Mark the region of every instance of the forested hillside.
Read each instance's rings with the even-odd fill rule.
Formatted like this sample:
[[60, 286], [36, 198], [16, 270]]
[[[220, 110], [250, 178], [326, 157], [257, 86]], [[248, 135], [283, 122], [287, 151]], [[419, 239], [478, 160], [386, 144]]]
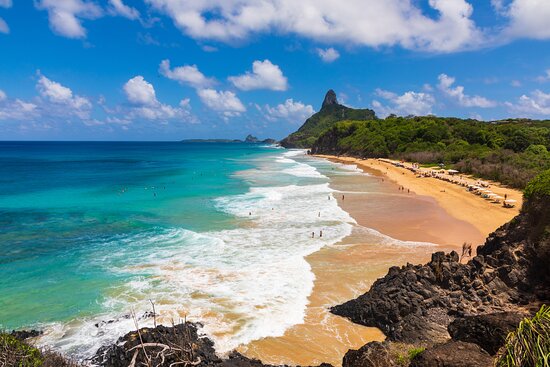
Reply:
[[466, 120], [454, 118], [443, 118], [431, 116], [406, 118], [392, 116], [385, 119], [374, 119], [366, 121], [341, 121], [324, 131], [311, 146], [313, 154], [341, 154], [372, 158], [385, 157], [400, 159], [426, 164], [444, 163], [452, 166], [462, 172], [469, 173], [488, 179], [496, 180], [514, 187], [522, 188], [537, 174], [550, 167], [550, 121], [510, 120], [489, 123], [475, 120]]

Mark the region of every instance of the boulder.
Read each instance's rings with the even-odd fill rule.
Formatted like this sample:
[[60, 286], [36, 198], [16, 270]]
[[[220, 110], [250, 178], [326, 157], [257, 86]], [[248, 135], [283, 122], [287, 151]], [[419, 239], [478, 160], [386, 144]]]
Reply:
[[410, 367], [493, 367], [493, 361], [491, 356], [477, 345], [472, 343], [468, 343], [460, 341], [452, 341], [442, 344], [438, 344], [430, 348], [428, 348], [413, 359], [410, 364]]
[[375, 342], [371, 342], [356, 350], [349, 350], [343, 358], [342, 367], [394, 367], [396, 365], [391, 356], [387, 343]]
[[507, 334], [516, 329], [521, 320], [527, 315], [516, 312], [504, 312], [499, 313], [471, 316], [456, 319], [448, 325], [448, 329], [450, 336], [455, 340], [477, 344], [483, 349], [491, 355], [495, 355], [504, 344]]

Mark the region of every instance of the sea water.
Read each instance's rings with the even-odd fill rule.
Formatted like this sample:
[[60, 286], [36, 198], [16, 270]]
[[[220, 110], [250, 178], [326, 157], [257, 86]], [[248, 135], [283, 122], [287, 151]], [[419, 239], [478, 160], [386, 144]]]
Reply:
[[157, 321], [167, 324], [185, 319], [204, 322], [204, 332], [214, 339], [218, 351], [225, 352], [260, 337], [282, 335], [287, 328], [303, 321], [307, 299], [313, 288], [314, 276], [304, 257], [327, 245], [333, 245], [350, 234], [355, 222], [337, 203], [329, 186], [330, 175], [358, 174], [357, 169], [309, 158], [300, 150], [287, 150], [256, 144], [224, 143], [0, 142], [0, 328], [38, 328], [45, 331], [39, 342], [80, 358], [91, 357], [100, 346], [111, 343], [136, 326], [151, 326], [154, 321], [147, 313], [155, 305]]

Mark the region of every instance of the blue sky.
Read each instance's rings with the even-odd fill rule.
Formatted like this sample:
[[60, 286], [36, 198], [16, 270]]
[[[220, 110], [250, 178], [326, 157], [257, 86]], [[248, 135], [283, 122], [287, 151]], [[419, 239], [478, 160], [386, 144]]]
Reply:
[[489, 120], [511, 117], [550, 118], [550, 1], [546, 0], [349, 0], [345, 2], [326, 0], [0, 0], [0, 140], [172, 140], [207, 137], [241, 138], [250, 133], [262, 137], [282, 138], [299, 127], [306, 117], [318, 110], [325, 92], [330, 88], [336, 91], [341, 102], [352, 107], [373, 108], [381, 118], [390, 113], [468, 117]]

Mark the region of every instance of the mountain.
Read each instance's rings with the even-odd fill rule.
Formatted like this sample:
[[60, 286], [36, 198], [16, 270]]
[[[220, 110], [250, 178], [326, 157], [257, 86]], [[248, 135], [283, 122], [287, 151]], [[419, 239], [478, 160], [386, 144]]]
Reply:
[[333, 90], [329, 90], [326, 94], [321, 107], [320, 111], [316, 113], [306, 120], [304, 124], [295, 132], [291, 134], [279, 143], [286, 148], [307, 148], [311, 147], [317, 138], [322, 132], [331, 127], [338, 121], [347, 120], [354, 120], [359, 121], [376, 119], [375, 112], [369, 109], [353, 109], [339, 104], [337, 99], [336, 94]]
[[245, 138], [245, 142], [248, 143], [257, 143], [261, 141], [256, 137], [250, 134]]

